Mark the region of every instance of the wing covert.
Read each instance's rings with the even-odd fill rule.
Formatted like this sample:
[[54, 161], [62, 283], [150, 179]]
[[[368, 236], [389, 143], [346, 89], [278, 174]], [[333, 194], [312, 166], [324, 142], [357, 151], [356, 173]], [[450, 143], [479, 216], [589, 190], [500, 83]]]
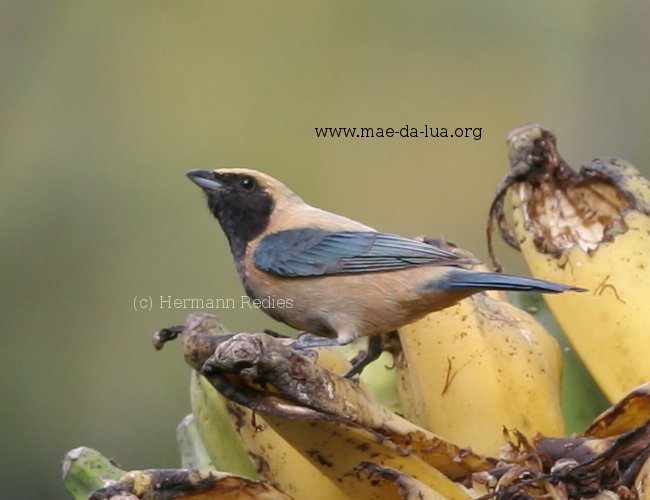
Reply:
[[443, 265], [459, 265], [467, 262], [455, 254], [438, 246], [388, 233], [382, 233], [370, 231], [354, 231], [336, 232], [310, 228], [300, 228], [272, 233], [264, 237], [256, 248], [253, 258], [254, 265], [261, 270], [285, 277], [314, 276], [389, 271], [424, 265], [438, 264]]

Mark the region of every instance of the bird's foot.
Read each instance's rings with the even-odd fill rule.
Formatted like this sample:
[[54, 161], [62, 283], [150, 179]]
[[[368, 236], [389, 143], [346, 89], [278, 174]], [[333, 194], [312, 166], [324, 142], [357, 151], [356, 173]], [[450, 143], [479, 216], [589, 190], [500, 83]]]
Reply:
[[318, 357], [318, 352], [313, 350], [314, 348], [335, 346], [339, 345], [338, 340], [318, 336], [304, 331], [295, 341], [290, 344], [290, 347], [297, 350], [301, 350], [304, 355], [315, 361]]
[[[378, 358], [383, 353], [383, 340], [381, 336], [371, 336], [368, 341], [368, 346], [366, 351], [362, 351], [351, 361], [352, 366], [344, 376], [349, 379], [361, 373], [364, 368]], [[311, 349], [322, 347], [328, 347], [344, 345], [339, 339], [323, 337], [306, 332], [297, 337], [299, 338], [289, 345], [294, 349], [303, 350], [306, 355], [313, 356], [318, 354]]]
[[349, 379], [361, 373], [365, 367], [380, 357], [383, 351], [383, 341], [382, 337], [377, 335], [378, 336], [372, 336], [368, 338], [368, 343], [367, 350], [361, 352], [351, 360], [352, 367], [345, 373], [344, 377]]

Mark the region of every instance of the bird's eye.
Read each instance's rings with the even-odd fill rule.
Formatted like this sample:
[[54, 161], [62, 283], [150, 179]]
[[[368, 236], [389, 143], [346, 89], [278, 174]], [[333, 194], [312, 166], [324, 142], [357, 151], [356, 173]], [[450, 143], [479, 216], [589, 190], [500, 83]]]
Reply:
[[255, 181], [252, 177], [246, 176], [241, 181], [241, 187], [246, 191], [250, 191], [254, 190], [256, 186], [256, 182]]

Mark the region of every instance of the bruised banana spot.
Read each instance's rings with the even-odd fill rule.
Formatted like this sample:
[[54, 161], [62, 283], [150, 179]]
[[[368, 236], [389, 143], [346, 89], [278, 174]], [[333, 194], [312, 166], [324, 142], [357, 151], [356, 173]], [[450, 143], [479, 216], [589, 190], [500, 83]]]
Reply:
[[226, 404], [226, 409], [231, 419], [234, 423], [237, 432], [240, 433], [241, 429], [245, 426], [245, 412], [241, 406], [233, 403]]
[[312, 458], [314, 460], [326, 467], [332, 468], [334, 464], [331, 461], [327, 460], [319, 450], [306, 450], [307, 454], [309, 454]]
[[256, 471], [261, 478], [271, 478], [273, 477], [269, 463], [265, 458], [260, 455], [250, 451], [249, 450], [248, 454], [252, 461], [254, 465]]

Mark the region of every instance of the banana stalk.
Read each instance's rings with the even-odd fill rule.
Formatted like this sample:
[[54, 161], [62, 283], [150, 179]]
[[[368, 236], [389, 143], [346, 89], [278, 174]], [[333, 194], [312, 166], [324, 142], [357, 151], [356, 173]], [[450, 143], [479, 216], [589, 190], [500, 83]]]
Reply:
[[560, 436], [564, 433], [560, 401], [561, 355], [556, 341], [532, 316], [508, 302], [503, 294], [475, 294], [452, 307], [432, 314], [399, 330], [405, 362], [397, 363], [398, 371], [408, 373], [397, 376], [403, 383], [401, 393], [407, 398], [403, 403], [406, 417], [446, 439], [485, 454], [498, 454], [504, 443], [503, 428], [513, 429], [530, 438], [538, 434]]
[[608, 399], [613, 402], [631, 389], [650, 380], [650, 339], [647, 323], [650, 292], [650, 183], [631, 164], [619, 159], [594, 160], [576, 172], [562, 158], [557, 149], [555, 136], [541, 125], [530, 125], [514, 130], [508, 137], [512, 170], [501, 183], [490, 211], [489, 236], [495, 220], [503, 239], [512, 246], [521, 250], [533, 275], [540, 278], [562, 282], [588, 289], [587, 293], [571, 293], [544, 297], [569, 340]]
[[97, 451], [90, 448], [81, 447], [67, 452], [63, 466], [63, 477], [66, 488], [75, 500], [87, 500], [134, 499], [163, 500], [180, 499], [195, 500], [256, 498], [262, 500], [290, 500], [290, 497], [268, 482], [254, 481], [248, 478], [211, 470], [180, 469], [136, 470], [127, 472], [118, 468], [107, 458]]

